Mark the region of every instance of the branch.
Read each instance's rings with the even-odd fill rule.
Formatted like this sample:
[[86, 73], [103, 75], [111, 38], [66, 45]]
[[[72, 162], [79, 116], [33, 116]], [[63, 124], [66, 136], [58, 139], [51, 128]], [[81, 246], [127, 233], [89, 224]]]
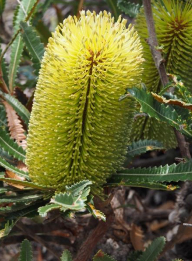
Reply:
[[[156, 34], [155, 29], [153, 17], [151, 4], [151, 0], [143, 0], [143, 2], [145, 14], [147, 25], [149, 36], [148, 43], [150, 47], [154, 62], [159, 73], [160, 78], [163, 86], [167, 85], [169, 81], [167, 76], [163, 58], [160, 51], [157, 50], [158, 43]], [[183, 158], [191, 158], [191, 155], [190, 155], [188, 143], [187, 144], [184, 137], [179, 131], [175, 130], [174, 129], [176, 136], [177, 140], [180, 151]]]
[[[86, 240], [85, 240], [80, 248], [74, 261], [88, 261], [97, 244], [102, 238], [110, 227], [113, 222], [114, 218], [114, 214], [110, 204], [109, 204], [106, 211], [104, 211], [106, 216], [106, 222], [102, 221], [99, 221], [99, 223], [96, 228], [91, 231], [88, 236]], [[101, 208], [102, 207], [98, 208], [101, 209]]]
[[150, 47], [153, 58], [157, 69], [159, 73], [160, 78], [163, 86], [167, 85], [169, 81], [166, 72], [164, 62], [164, 60], [162, 56], [160, 51], [157, 50], [158, 43], [156, 35], [155, 28], [154, 24], [152, 11], [151, 2], [150, 0], [144, 0], [143, 2], [145, 14], [147, 25], [149, 36], [148, 43]]
[[80, 12], [83, 8], [84, 0], [79, 0], [78, 10], [77, 14], [77, 18], [81, 17], [80, 16]]

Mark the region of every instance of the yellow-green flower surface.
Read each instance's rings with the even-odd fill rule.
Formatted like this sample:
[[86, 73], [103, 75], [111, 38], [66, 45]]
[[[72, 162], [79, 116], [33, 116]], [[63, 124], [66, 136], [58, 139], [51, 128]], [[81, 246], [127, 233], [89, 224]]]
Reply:
[[[186, 87], [192, 92], [192, 68], [191, 64], [192, 60], [192, 1], [168, 0], [155, 0], [153, 3], [153, 14], [158, 42], [159, 51], [161, 51], [164, 58], [167, 72], [175, 75], [180, 76]], [[146, 40], [148, 37], [148, 32], [143, 10], [136, 20], [136, 29], [141, 39], [145, 61], [143, 65], [144, 69], [143, 71], [142, 80], [146, 85], [148, 90], [158, 93], [162, 87], [157, 69], [153, 60], [149, 46]], [[140, 118], [135, 122], [132, 135], [133, 140], [148, 139], [156, 139], [162, 141], [166, 147], [172, 147], [177, 146], [177, 144], [173, 130], [166, 123], [162, 129], [162, 123], [158, 123], [156, 120], [148, 118], [144, 119]]]
[[35, 95], [34, 103], [30, 120], [26, 161], [31, 179], [37, 183], [62, 189], [64, 185], [69, 185], [84, 179], [88, 179], [99, 185], [103, 184], [107, 178], [119, 168], [124, 161], [133, 117], [134, 103], [130, 98], [120, 102], [119, 97], [125, 93], [126, 87], [135, 85], [140, 80], [142, 59], [142, 48], [137, 34], [132, 26], [126, 27], [126, 20], [119, 18], [116, 23], [109, 13], [104, 11], [97, 14], [83, 11], [79, 20], [75, 17], [68, 17], [63, 23], [58, 26], [50, 39], [43, 59]]

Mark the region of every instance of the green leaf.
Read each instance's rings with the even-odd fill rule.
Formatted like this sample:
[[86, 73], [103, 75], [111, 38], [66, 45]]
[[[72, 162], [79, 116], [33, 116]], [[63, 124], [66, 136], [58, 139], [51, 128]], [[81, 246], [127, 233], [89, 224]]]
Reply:
[[141, 140], [134, 142], [128, 146], [128, 152], [127, 150], [128, 156], [129, 158], [133, 158], [134, 156], [142, 154], [148, 152], [146, 151], [155, 150], [159, 150], [163, 149], [163, 144], [161, 142], [152, 140]]
[[29, 178], [28, 173], [21, 170], [15, 167], [7, 162], [1, 157], [0, 158], [0, 166], [4, 167], [4, 168], [9, 170], [13, 172], [19, 176], [24, 178], [28, 180]]
[[71, 210], [75, 210], [75, 211], [84, 209], [86, 205], [84, 201], [80, 198], [73, 197], [71, 194], [65, 193], [62, 193], [58, 194], [54, 197], [51, 199], [51, 203], [55, 203], [62, 207], [62, 210], [65, 211], [70, 209]]
[[[15, 82], [16, 75], [22, 52], [23, 50], [24, 44], [22, 41], [22, 37], [19, 35], [18, 35], [12, 45], [11, 52], [11, 59], [9, 69], [9, 88], [11, 92], [12, 92]], [[16, 10], [14, 22], [14, 33], [16, 33], [20, 28], [20, 22], [25, 20], [30, 12], [37, 1], [38, 0], [21, 0], [19, 7]]]
[[5, 130], [7, 129], [7, 121], [5, 108], [1, 103], [0, 106], [0, 132], [2, 129]]
[[19, 160], [25, 161], [25, 153], [24, 149], [15, 142], [14, 141], [4, 130], [1, 130], [0, 135], [0, 147], [1, 147], [7, 152], [15, 158]]
[[6, 0], [0, 0], [0, 16], [1, 16], [4, 10], [5, 6], [5, 4]]
[[118, 0], [117, 2], [117, 6], [119, 9], [130, 17], [135, 18], [139, 12], [141, 7], [141, 4], [136, 4], [126, 0]]
[[11, 50], [11, 58], [9, 68], [9, 88], [11, 92], [13, 91], [16, 75], [18, 67], [20, 60], [24, 45], [22, 41], [22, 39], [20, 35], [18, 35], [12, 45]]
[[16, 223], [19, 218], [24, 217], [28, 217], [30, 218], [38, 215], [37, 211], [38, 207], [44, 203], [42, 199], [41, 201], [35, 202], [34, 202], [30, 205], [25, 205], [25, 208], [21, 210], [16, 211], [12, 213], [9, 213], [8, 217], [7, 215], [6, 218], [7, 220], [11, 220], [11, 221]]
[[30, 242], [26, 239], [22, 242], [20, 252], [19, 261], [32, 261], [32, 248]]
[[117, 261], [103, 252], [104, 251], [99, 250], [95, 256], [94, 255], [93, 261]]
[[155, 261], [158, 256], [163, 249], [163, 248], [165, 244], [165, 239], [164, 237], [160, 237], [156, 239], [155, 239], [145, 251], [138, 259], [137, 261]]
[[8, 220], [5, 224], [3, 229], [0, 230], [0, 238], [7, 236], [10, 232], [15, 224], [15, 222]]
[[72, 194], [74, 195], [72, 196], [76, 196], [80, 194], [80, 192], [81, 192], [88, 186], [92, 184], [92, 182], [88, 180], [82, 180], [84, 181], [80, 181], [80, 182], [73, 185], [69, 187], [70, 186], [66, 186], [67, 193], [68, 192]]
[[39, 20], [36, 25], [35, 27], [40, 37], [42, 42], [46, 45], [47, 45], [49, 37], [51, 37], [51, 32], [49, 30], [44, 24], [42, 20]]
[[[160, 103], [156, 100], [153, 97], [150, 93], [147, 93], [144, 89], [140, 89], [133, 87], [135, 88], [129, 89], [127, 90], [129, 94], [127, 95], [133, 97], [140, 103], [141, 107], [141, 111], [148, 114], [149, 116], [157, 119], [158, 120], [165, 122], [174, 127], [182, 133], [187, 136], [192, 137], [192, 132], [188, 126], [187, 122], [186, 122], [185, 118], [182, 117], [182, 114], [178, 114], [175, 109], [171, 106], [164, 106], [166, 105]], [[185, 114], [185, 109], [183, 109], [183, 113]], [[182, 110], [180, 107], [180, 112], [182, 112]]]
[[29, 121], [30, 115], [30, 114], [26, 107], [15, 98], [12, 95], [4, 93], [1, 91], [0, 90], [0, 95], [11, 105], [16, 112], [21, 118], [25, 123], [27, 126]]
[[21, 34], [22, 32], [22, 36], [27, 48], [28, 49], [31, 56], [34, 67], [36, 69], [35, 71], [37, 74], [40, 68], [41, 62], [44, 52], [44, 47], [36, 33], [32, 26], [30, 26], [26, 23], [25, 22], [21, 22], [20, 25], [22, 29]]
[[159, 183], [160, 182], [132, 182], [128, 180], [128, 181], [121, 180], [120, 183], [116, 182], [115, 183], [115, 178], [113, 181], [109, 180], [106, 185], [107, 186], [118, 186], [116, 185], [122, 186], [137, 187], [146, 188], [154, 190], [160, 190], [171, 191], [175, 190], [179, 188], [179, 186], [175, 185]]
[[5, 151], [1, 148], [0, 149], [0, 157], [1, 157], [5, 160], [12, 165], [15, 165], [16, 161], [16, 160]]
[[72, 261], [72, 257], [70, 252], [67, 250], [65, 250], [62, 255], [61, 257], [61, 261]]
[[88, 197], [90, 193], [90, 186], [92, 183], [92, 182], [88, 180], [84, 180], [71, 186], [66, 186], [66, 191], [68, 192], [58, 194], [54, 197], [51, 199], [51, 203], [54, 203], [60, 207], [62, 211], [72, 210], [76, 211], [84, 209], [86, 206], [86, 202]]
[[8, 189], [3, 187], [4, 188], [0, 188], [0, 195], [3, 194], [8, 191]]
[[[6, 63], [4, 58], [2, 58], [1, 66], [2, 70], [3, 78], [7, 86], [8, 86], [8, 81], [9, 83], [8, 78], [8, 73], [7, 68], [8, 70], [8, 65]], [[1, 46], [0, 47], [0, 56], [1, 54], [2, 53]], [[0, 0], [0, 4], [2, 1], [3, 0]], [[1, 10], [1, 6], [0, 8]]]
[[57, 204], [48, 204], [50, 205], [46, 205], [44, 206], [39, 208], [38, 211], [40, 216], [45, 217], [49, 211], [53, 210], [54, 209], [58, 209], [59, 208], [60, 210], [61, 206]]
[[110, 178], [109, 183], [112, 183], [119, 184], [120, 182], [129, 184], [129, 182], [131, 183], [135, 183], [150, 182], [154, 183], [155, 182], [169, 182], [174, 181], [176, 182], [181, 181], [192, 180], [192, 162], [190, 159], [190, 161], [176, 165], [176, 164], [161, 166], [160, 167], [140, 168], [125, 169], [122, 171], [116, 174], [112, 175], [111, 180]]
[[6, 178], [4, 177], [4, 173], [2, 173], [2, 175], [0, 177], [0, 181], [3, 181], [7, 183], [21, 185], [25, 187], [31, 188], [39, 190], [52, 190], [52, 188], [36, 184], [32, 182], [18, 180], [10, 178]]
[[20, 22], [25, 20], [35, 4], [36, 4], [37, 0], [21, 0], [17, 11], [14, 23], [14, 33], [16, 33], [20, 28]]
[[[26, 208], [26, 204], [22, 202], [23, 203], [14, 203], [14, 204], [10, 206], [0, 207], [0, 214], [7, 214], [11, 215], [10, 214], [19, 210], [22, 210]], [[35, 202], [30, 202], [30, 205], [34, 203]]]
[[143, 252], [141, 251], [136, 251], [132, 252], [129, 256], [129, 257], [127, 261], [137, 261], [140, 256], [141, 256]]
[[118, 10], [117, 5], [117, 0], [106, 0], [106, 1], [110, 8], [112, 12], [115, 19], [116, 22], [120, 14], [119, 8]]
[[39, 195], [27, 194], [22, 194], [24, 195], [14, 196], [5, 196], [1, 198], [0, 199], [0, 203], [25, 203], [25, 204], [36, 201], [39, 199], [40, 199], [44, 196], [43, 195]]

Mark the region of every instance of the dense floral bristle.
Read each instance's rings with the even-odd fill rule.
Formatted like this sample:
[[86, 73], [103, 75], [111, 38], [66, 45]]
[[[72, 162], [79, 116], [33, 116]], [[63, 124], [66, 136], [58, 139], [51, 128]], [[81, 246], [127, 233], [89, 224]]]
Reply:
[[30, 121], [26, 162], [29, 169], [29, 174], [33, 181], [47, 186], [60, 187], [85, 179], [89, 179], [99, 185], [104, 183], [107, 177], [117, 170], [124, 160], [134, 111], [134, 103], [128, 99], [119, 103], [119, 97], [125, 92], [126, 87], [130, 87], [137, 83], [142, 71], [140, 67], [142, 62], [142, 48], [137, 34], [132, 26], [126, 27], [126, 20], [119, 18], [116, 23], [109, 13], [104, 11], [97, 14], [83, 11], [79, 20], [71, 16], [58, 26], [49, 41], [43, 60], [37, 87]]
[[[167, 72], [180, 76], [185, 85], [192, 91], [192, 69], [191, 65], [192, 57], [192, 6], [191, 1], [165, 0], [153, 1], [153, 14], [156, 32], [158, 40], [159, 48], [164, 58]], [[138, 17], [136, 23], [136, 28], [140, 37], [142, 42], [145, 61], [143, 65], [144, 68], [142, 78], [142, 82], [144, 82], [149, 90], [158, 93], [162, 87], [158, 73], [153, 60], [149, 46], [146, 40], [148, 36], [147, 26], [143, 10]], [[157, 121], [152, 119], [138, 119], [133, 129], [133, 140], [146, 139], [157, 139], [164, 142], [165, 146], [170, 147], [176, 146], [176, 143], [173, 132], [170, 127], [165, 124], [163, 128], [161, 123], [157, 123]]]

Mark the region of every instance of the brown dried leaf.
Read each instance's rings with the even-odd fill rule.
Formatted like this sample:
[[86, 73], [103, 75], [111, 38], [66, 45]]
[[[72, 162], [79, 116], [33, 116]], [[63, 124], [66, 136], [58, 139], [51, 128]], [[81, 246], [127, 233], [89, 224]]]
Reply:
[[130, 237], [132, 244], [135, 250], [140, 250], [144, 251], [144, 243], [143, 239], [144, 237], [142, 229], [138, 226], [137, 226], [134, 224], [131, 225]]
[[23, 149], [26, 149], [26, 136], [25, 136], [23, 127], [19, 118], [12, 106], [5, 101], [2, 101], [3, 105], [4, 104], [7, 116], [8, 124], [9, 129], [11, 137], [17, 141], [18, 145], [23, 147]]
[[[10, 133], [10, 136], [16, 141], [18, 145], [23, 147], [23, 149], [26, 149], [26, 144], [27, 146], [26, 140], [26, 136], [25, 136], [23, 127], [19, 118], [12, 106], [5, 101], [2, 101], [5, 107], [7, 117], [8, 125]], [[24, 181], [25, 179], [19, 176], [13, 172], [9, 170], [6, 170], [5, 173], [6, 173], [6, 177], [15, 179], [16, 180], [20, 180]], [[27, 167], [26, 166], [23, 162], [19, 161], [17, 164], [17, 168], [21, 169], [19, 170], [27, 171]], [[22, 189], [24, 188], [24, 186], [10, 183], [8, 183], [9, 185]]]
[[[12, 179], [24, 181], [26, 179], [24, 178], [19, 176], [13, 172], [9, 170], [6, 170], [5, 173], [6, 173], [5, 177], [10, 178], [14, 178]], [[24, 189], [24, 186], [23, 186], [19, 184], [17, 185], [18, 184], [8, 183], [8, 182], [6, 183], [12, 186], [20, 189]]]
[[158, 102], [166, 104], [170, 104], [179, 106], [187, 109], [191, 111], [192, 111], [192, 104], [189, 104], [179, 100], [170, 99], [168, 100], [161, 96], [155, 93], [151, 92], [152, 95]]
[[150, 227], [150, 231], [156, 231], [160, 229], [169, 225], [170, 224], [168, 220], [161, 221], [159, 222], [156, 220], [152, 222], [149, 227]]

